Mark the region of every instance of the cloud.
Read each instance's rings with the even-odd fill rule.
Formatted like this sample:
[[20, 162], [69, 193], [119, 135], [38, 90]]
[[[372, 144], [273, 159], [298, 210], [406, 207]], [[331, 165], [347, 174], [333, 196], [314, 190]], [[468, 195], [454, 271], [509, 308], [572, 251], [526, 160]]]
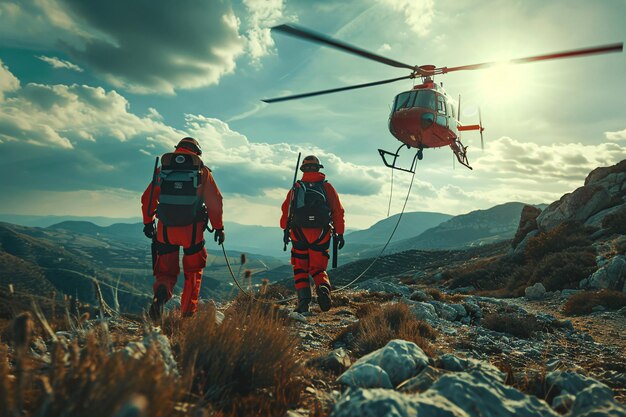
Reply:
[[12, 74], [7, 66], [0, 60], [0, 102], [2, 102], [4, 98], [4, 93], [7, 93], [15, 91], [19, 89], [20, 83], [18, 79]]
[[66, 60], [63, 60], [57, 57], [37, 56], [38, 59], [49, 64], [56, 69], [67, 69], [79, 72], [83, 72], [82, 68]]
[[485, 154], [476, 159], [474, 166], [479, 172], [488, 172], [493, 178], [508, 179], [527, 179], [545, 187], [552, 183], [558, 183], [572, 187], [579, 186], [581, 182], [591, 170], [599, 166], [606, 166], [614, 164], [623, 159], [626, 152], [626, 148], [616, 143], [603, 143], [596, 145], [585, 145], [578, 143], [559, 143], [548, 145], [540, 145], [530, 142], [522, 142], [507, 137], [503, 137], [490, 143]]
[[[248, 29], [245, 35], [247, 39], [246, 49], [251, 58], [253, 63], [258, 64], [261, 57], [269, 54], [273, 52], [274, 42], [270, 33], [270, 28], [285, 19], [283, 15], [284, 11], [284, 0], [243, 0], [243, 3], [248, 13]], [[285, 20], [293, 20], [293, 18], [288, 18]]]
[[626, 129], [625, 129], [621, 131], [609, 132], [605, 132], [605, 136], [608, 140], [613, 141], [617, 141], [626, 140]]
[[19, 89], [19, 81], [5, 68], [5, 79], [15, 79], [12, 89], [0, 109], [0, 151], [2, 167], [14, 175], [0, 177], [0, 186], [13, 188], [42, 189], [61, 192], [88, 190], [123, 189], [136, 192], [142, 191], [149, 179], [153, 157], [172, 150], [174, 145], [180, 138], [188, 135], [198, 138], [204, 150], [203, 159], [213, 171], [220, 187], [225, 193], [258, 199], [273, 189], [288, 189], [292, 181], [293, 165], [298, 152], [314, 153], [324, 160], [331, 179], [347, 193], [358, 195], [371, 195], [379, 192], [383, 183], [380, 168], [370, 168], [346, 162], [336, 155], [315, 147], [305, 148], [289, 144], [253, 142], [221, 120], [201, 115], [186, 115], [182, 129], [166, 125], [156, 109], [150, 107], [145, 117], [133, 113], [126, 98], [117, 92], [83, 85], [49, 85], [29, 83]]
[[389, 6], [394, 10], [403, 13], [405, 18], [405, 22], [414, 33], [421, 37], [427, 36], [430, 32], [430, 27], [433, 21], [435, 12], [434, 7], [434, 0], [378, 0], [382, 5]]

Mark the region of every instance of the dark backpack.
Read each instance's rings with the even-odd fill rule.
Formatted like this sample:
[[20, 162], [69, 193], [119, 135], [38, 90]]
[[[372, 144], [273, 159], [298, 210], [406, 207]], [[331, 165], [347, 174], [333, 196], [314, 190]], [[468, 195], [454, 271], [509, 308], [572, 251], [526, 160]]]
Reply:
[[299, 187], [295, 187], [295, 194], [293, 204], [293, 221], [296, 226], [304, 228], [327, 228], [331, 219], [331, 211], [328, 203], [324, 183], [327, 181], [319, 182], [308, 182], [298, 181]]
[[160, 173], [159, 177], [160, 193], [157, 209], [157, 217], [166, 226], [183, 226], [195, 223], [203, 218], [203, 198], [198, 193], [198, 189], [201, 185], [203, 163], [198, 156], [186, 153], [167, 153], [162, 156]]

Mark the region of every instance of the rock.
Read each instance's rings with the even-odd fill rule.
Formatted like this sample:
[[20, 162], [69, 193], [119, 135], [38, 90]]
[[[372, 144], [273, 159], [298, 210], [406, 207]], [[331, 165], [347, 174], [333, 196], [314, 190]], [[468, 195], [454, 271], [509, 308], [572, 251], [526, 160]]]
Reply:
[[538, 216], [537, 221], [539, 231], [546, 232], [551, 230], [563, 223], [568, 221], [581, 222], [585, 222], [589, 217], [610, 206], [611, 195], [606, 188], [599, 184], [590, 184], [579, 188], [571, 193], [566, 194], [558, 201], [551, 204]]
[[504, 382], [506, 375], [496, 367], [490, 363], [469, 358], [460, 358], [452, 354], [445, 354], [440, 356], [437, 362], [436, 361], [438, 367], [445, 370], [457, 372], [479, 372], [499, 381]]
[[305, 316], [295, 311], [291, 311], [288, 315], [289, 318], [295, 321], [297, 321], [303, 323], [307, 323], [307, 320]]
[[329, 370], [336, 373], [343, 372], [351, 366], [351, 361], [346, 350], [342, 348], [338, 348], [319, 358], [314, 361], [319, 367]]
[[425, 368], [417, 375], [401, 383], [397, 388], [398, 391], [403, 392], [411, 393], [425, 391], [441, 376], [447, 373], [448, 371], [436, 368], [429, 365]]
[[626, 317], [626, 307], [624, 307], [620, 308], [617, 312], [617, 314], [621, 315], [622, 316]]
[[460, 287], [449, 290], [450, 293], [453, 294], [468, 294], [474, 291], [476, 291], [476, 289], [474, 286], [470, 285], [471, 286]]
[[465, 308], [469, 315], [473, 317], [478, 319], [483, 317], [483, 313], [481, 308], [477, 303], [477, 302], [472, 299], [466, 299], [464, 305]]
[[467, 312], [464, 306], [460, 304], [450, 304], [450, 307], [454, 309], [456, 311], [457, 315], [457, 319], [459, 319], [463, 318], [467, 316]]
[[592, 312], [601, 312], [606, 311], [606, 307], [605, 307], [601, 305], [597, 305], [593, 307], [592, 308]]
[[602, 228], [602, 223], [605, 217], [612, 214], [616, 213], [622, 210], [626, 209], [626, 203], [619, 205], [602, 210], [596, 214], [590, 217], [585, 221], [585, 225], [594, 227], [598, 228]]
[[419, 302], [408, 300], [401, 300], [407, 304], [417, 320], [424, 320], [432, 323], [436, 322], [438, 317], [434, 306], [428, 303], [423, 302]]
[[541, 209], [529, 205], [525, 205], [522, 210], [518, 227], [517, 231], [511, 243], [513, 250], [525, 239], [529, 232], [537, 230], [538, 227], [537, 222], [537, 218], [541, 212]]
[[588, 387], [577, 393], [575, 400], [570, 413], [567, 417], [626, 417], [626, 408], [622, 405], [614, 401], [612, 392], [605, 384], [597, 383]]
[[165, 365], [165, 374], [178, 376], [179, 374], [176, 361], [174, 358], [169, 340], [166, 336], [157, 331], [152, 331], [151, 333], [145, 336], [142, 341], [143, 344], [146, 348], [147, 352], [151, 346], [155, 346], [157, 351], [160, 355]]
[[568, 299], [569, 298], [573, 295], [580, 293], [583, 290], [575, 289], [563, 289], [561, 292], [561, 297], [564, 298]]
[[596, 168], [589, 173], [585, 180], [585, 185], [601, 183], [605, 185], [610, 190], [616, 194], [621, 190], [625, 189], [624, 183], [626, 180], [626, 160], [623, 160], [612, 166]]
[[[596, 384], [600, 384], [608, 389], [605, 385], [592, 378], [581, 375], [581, 374], [569, 371], [551, 371], [546, 376], [546, 383], [551, 389], [555, 389], [558, 395], [564, 391], [573, 394], [577, 394], [586, 388]], [[611, 397], [612, 399], [612, 392]]]
[[414, 376], [429, 364], [428, 356], [415, 343], [397, 339], [388, 342], [384, 347], [366, 355], [356, 361], [353, 367], [366, 363], [378, 366], [384, 370], [388, 375], [390, 380], [394, 387], [400, 383]]
[[546, 293], [546, 290], [542, 283], [538, 282], [539, 283], [535, 283], [533, 286], [525, 288], [525, 295], [527, 299], [532, 300], [538, 300], [543, 299]]
[[418, 289], [418, 290], [413, 291], [409, 298], [414, 301], [424, 302], [427, 301], [432, 300], [432, 297], [423, 291]]
[[391, 382], [389, 376], [386, 371], [379, 366], [368, 363], [360, 363], [352, 366], [337, 379], [337, 382], [343, 385], [355, 388], [388, 388], [390, 389], [394, 387]]
[[587, 280], [586, 286], [590, 288], [603, 289], [603, 288], [617, 290], [623, 290], [623, 288], [626, 283], [626, 255], [616, 255], [608, 263], [593, 273]]
[[531, 395], [527, 395], [511, 387], [505, 385], [487, 374], [480, 372], [473, 371], [469, 373], [465, 372], [444, 375], [437, 380], [430, 389], [423, 393], [420, 397], [446, 398], [457, 407], [465, 412], [467, 416], [478, 417], [557, 417], [558, 415], [549, 408], [546, 403]]
[[438, 316], [443, 319], [449, 321], [455, 321], [457, 317], [457, 312], [454, 308], [449, 305], [439, 301], [430, 301], [429, 304], [433, 305]]
[[436, 281], [440, 281], [444, 279], [444, 273], [442, 272], [438, 272], [432, 276], [432, 279]]
[[356, 289], [365, 290], [372, 292], [383, 292], [390, 293], [399, 294], [405, 297], [409, 297], [412, 291], [408, 286], [401, 284], [392, 283], [392, 282], [375, 279], [371, 279], [361, 283], [355, 287]]
[[468, 417], [468, 415], [462, 412], [445, 398], [433, 396], [426, 398], [419, 396], [410, 396], [389, 390], [379, 389], [357, 389], [348, 391], [335, 405], [331, 417], [352, 417], [356, 416], [363, 417], [414, 417], [418, 416], [437, 417]]
[[562, 414], [564, 414], [569, 411], [572, 407], [574, 403], [576, 396], [569, 394], [563, 394], [565, 395], [560, 395], [554, 398], [551, 405], [553, 409]]

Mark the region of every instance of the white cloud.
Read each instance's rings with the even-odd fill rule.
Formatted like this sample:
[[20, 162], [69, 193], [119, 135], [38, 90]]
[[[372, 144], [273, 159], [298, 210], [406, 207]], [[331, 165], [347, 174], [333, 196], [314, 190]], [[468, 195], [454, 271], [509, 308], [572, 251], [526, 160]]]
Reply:
[[625, 129], [621, 131], [609, 132], [605, 132], [605, 136], [608, 140], [613, 141], [617, 141], [626, 140], [626, 129]]
[[10, 72], [9, 68], [5, 66], [1, 59], [0, 61], [0, 102], [2, 102], [4, 97], [4, 93], [7, 93], [15, 91], [20, 88], [20, 83], [18, 79]]
[[542, 189], [556, 183], [570, 187], [580, 186], [581, 182], [591, 170], [599, 166], [606, 166], [614, 164], [623, 159], [626, 154], [626, 148], [616, 143], [603, 143], [596, 145], [584, 145], [580, 143], [558, 143], [547, 145], [540, 145], [529, 142], [522, 142], [505, 136], [495, 141], [490, 142], [484, 154], [477, 158], [474, 167], [477, 171], [489, 173], [492, 178], [521, 180], [526, 179], [542, 185]]
[[61, 59], [57, 57], [37, 56], [38, 59], [49, 64], [56, 69], [67, 69], [79, 72], [83, 72], [83, 69], [77, 65], [70, 62], [66, 60]]
[[404, 15], [405, 21], [412, 31], [421, 37], [424, 37], [430, 33], [430, 27], [433, 21], [435, 13], [434, 0], [377, 0], [383, 5], [388, 6]]
[[284, 0], [242, 0], [249, 14], [247, 19], [248, 29], [246, 32], [247, 44], [247, 51], [251, 58], [253, 63], [258, 64], [260, 58], [273, 52], [274, 42], [270, 33], [270, 28], [280, 22], [284, 19]]

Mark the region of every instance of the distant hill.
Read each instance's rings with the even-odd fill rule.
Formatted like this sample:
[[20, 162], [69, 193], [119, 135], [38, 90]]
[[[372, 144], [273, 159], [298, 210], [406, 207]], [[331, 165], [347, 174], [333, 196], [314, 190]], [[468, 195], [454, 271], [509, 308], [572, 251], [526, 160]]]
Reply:
[[90, 222], [99, 226], [105, 227], [117, 223], [134, 223], [142, 221], [141, 217], [117, 218], [98, 216], [47, 216], [31, 215], [9, 214], [0, 214], [0, 222], [4, 222], [16, 225], [31, 227], [48, 227], [52, 225], [67, 221], [81, 221]]
[[[405, 239], [417, 236], [426, 230], [436, 226], [453, 217], [452, 215], [433, 212], [408, 212], [403, 214], [397, 230], [391, 242], [395, 242]], [[380, 245], [384, 245], [396, 224], [399, 214], [396, 214], [379, 221], [367, 229], [353, 232], [346, 235], [346, 239], [351, 244]]]
[[454, 217], [432, 228], [425, 231], [418, 236], [400, 241], [390, 245], [387, 252], [392, 253], [418, 249], [424, 250], [443, 249], [454, 249], [484, 245], [510, 239], [514, 236], [518, 226], [522, 209], [525, 203], [512, 202], [495, 206], [485, 210], [478, 210]]

